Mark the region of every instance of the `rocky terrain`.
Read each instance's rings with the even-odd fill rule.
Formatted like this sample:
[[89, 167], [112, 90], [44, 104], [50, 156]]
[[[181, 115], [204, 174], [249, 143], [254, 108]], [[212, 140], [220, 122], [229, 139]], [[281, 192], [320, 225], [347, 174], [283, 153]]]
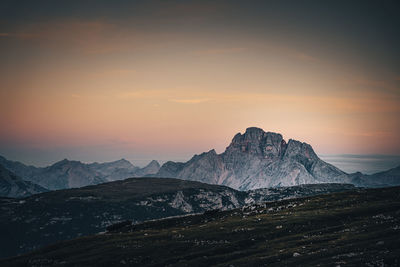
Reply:
[[25, 255], [0, 261], [0, 265], [11, 266], [181, 266], [398, 266], [400, 262], [400, 186], [391, 188], [366, 189], [272, 202], [246, 205], [241, 208], [227, 211], [209, 211], [201, 214], [151, 221], [139, 224], [129, 222], [121, 223], [109, 228], [107, 233], [78, 238], [52, 245]]
[[0, 197], [8, 197], [12, 198], [21, 197], [26, 197], [31, 195], [49, 191], [44, 188], [40, 186], [27, 181], [22, 180], [21, 178], [17, 176], [13, 173], [0, 165]]
[[186, 162], [167, 162], [160, 167], [159, 163], [153, 160], [145, 168], [140, 168], [123, 159], [112, 162], [87, 164], [77, 161], [72, 161], [65, 159], [45, 168], [39, 168], [32, 166], [27, 166], [19, 162], [10, 161], [0, 156], [0, 164], [23, 179], [39, 185], [50, 190], [73, 188], [136, 177], [148, 176], [153, 177], [165, 177], [182, 179], [226, 186], [243, 191], [255, 189], [298, 185], [305, 184], [336, 183], [348, 183], [363, 187], [380, 187], [400, 185], [400, 166], [388, 171], [370, 175], [359, 173], [348, 174], [334, 166], [320, 159], [309, 144], [290, 139], [287, 143], [279, 133], [265, 132], [259, 128], [252, 127], [247, 129], [244, 134], [239, 133], [235, 135], [230, 144], [223, 153], [217, 154], [215, 150], [196, 155]]
[[146, 166], [142, 168], [133, 165], [128, 161], [124, 159], [111, 162], [86, 164], [79, 161], [72, 161], [65, 159], [47, 167], [41, 168], [25, 165], [19, 162], [11, 161], [0, 156], [0, 164], [23, 179], [23, 180], [32, 182], [50, 190], [54, 190], [70, 188], [75, 188], [90, 185], [98, 184], [106, 182], [120, 180], [133, 177], [141, 177], [143, 176], [157, 173], [160, 167], [159, 163], [156, 161], [152, 161]]
[[36, 195], [22, 199], [0, 198], [0, 257], [12, 256], [59, 241], [74, 238], [80, 236], [102, 232], [110, 225], [122, 221], [129, 220], [135, 223], [172, 216], [178, 216], [193, 213], [201, 213], [208, 210], [227, 210], [242, 207], [249, 204], [305, 196], [350, 190], [356, 189], [352, 185], [338, 184], [305, 185], [285, 188], [262, 189], [248, 192], [238, 191], [225, 186], [211, 185], [198, 182], [164, 178], [133, 178], [125, 180], [107, 183], [75, 189], [53, 191]]
[[213, 150], [195, 156], [187, 162], [183, 163], [170, 161], [164, 164], [154, 176], [159, 177], [169, 177], [199, 181], [212, 184], [224, 185], [241, 190], [285, 186], [291, 186], [303, 184], [336, 183], [351, 183], [359, 186], [372, 187], [400, 185], [400, 165], [397, 169], [384, 173], [369, 175], [364, 175], [360, 173], [352, 174], [347, 174], [334, 166], [320, 159], [309, 144], [290, 139], [287, 143], [279, 133], [265, 132], [259, 128], [247, 128], [244, 134], [238, 133], [223, 153], [218, 154]]

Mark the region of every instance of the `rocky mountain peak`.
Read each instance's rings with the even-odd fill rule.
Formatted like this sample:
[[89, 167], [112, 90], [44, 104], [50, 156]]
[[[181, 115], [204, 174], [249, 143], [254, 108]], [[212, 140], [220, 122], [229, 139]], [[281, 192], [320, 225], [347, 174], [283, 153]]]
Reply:
[[286, 147], [286, 143], [283, 139], [282, 135], [277, 133], [271, 132], [266, 132], [259, 128], [255, 127], [247, 128], [244, 134], [239, 133], [235, 135], [231, 143], [227, 148], [225, 153], [229, 154], [232, 153], [246, 153], [258, 156], [262, 158], [267, 158], [272, 159], [281, 157], [285, 151]]
[[50, 168], [57, 169], [55, 168], [60, 168], [70, 165], [74, 165], [81, 164], [81, 162], [79, 161], [71, 161], [65, 158], [65, 159], [62, 160], [57, 162], [50, 166]]
[[287, 149], [285, 155], [286, 158], [298, 157], [300, 155], [304, 156], [306, 158], [311, 160], [318, 159], [318, 157], [311, 146], [312, 145], [306, 144], [308, 143], [298, 141], [296, 140], [290, 139], [287, 145]]
[[132, 168], [135, 166], [133, 165], [132, 164], [132, 163], [124, 158], [121, 159], [116, 161], [115, 161], [107, 163], [102, 163], [104, 164], [115, 167], [120, 168]]
[[213, 150], [194, 156], [188, 161], [184, 163], [179, 163], [169, 162], [163, 165], [155, 176], [162, 177], [172, 177], [198, 181], [209, 183], [226, 185], [237, 189], [244, 190], [267, 187], [286, 186], [315, 183], [344, 182], [348, 182], [346, 174], [342, 171], [318, 158], [311, 146], [309, 144], [290, 139], [287, 144], [280, 133], [268, 132], [256, 127], [249, 127], [243, 134], [239, 133], [234, 136], [230, 144], [222, 154], [218, 154]]
[[155, 166], [160, 167], [160, 165], [158, 161], [157, 160], [153, 160], [146, 166]]
[[158, 161], [154, 160], [152, 160], [149, 164], [142, 169], [144, 175], [153, 174], [157, 173], [159, 171], [160, 167], [160, 165]]

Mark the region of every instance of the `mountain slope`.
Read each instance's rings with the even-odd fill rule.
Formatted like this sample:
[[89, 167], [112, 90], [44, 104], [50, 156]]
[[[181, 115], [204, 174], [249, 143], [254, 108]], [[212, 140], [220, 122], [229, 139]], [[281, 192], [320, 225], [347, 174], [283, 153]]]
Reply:
[[0, 264], [8, 266], [28, 266], [32, 264], [47, 266], [61, 264], [68, 266], [245, 266], [398, 266], [400, 259], [400, 187], [352, 191], [270, 203], [250, 205], [239, 209], [220, 212], [208, 212], [203, 214], [146, 222], [142, 224], [132, 225], [127, 223], [116, 225], [106, 234], [84, 237], [55, 244], [22, 256], [1, 261]]
[[315, 153], [310, 145], [294, 140], [290, 139], [287, 144], [280, 134], [269, 132], [265, 132], [261, 129], [253, 127], [246, 129], [245, 133], [235, 135], [231, 143], [222, 154], [218, 154], [213, 150], [199, 155], [195, 155], [192, 159], [185, 163], [178, 163], [168, 162], [162, 166], [156, 176], [165, 176], [199, 181], [208, 183], [226, 185], [236, 189], [245, 190], [268, 187], [285, 186], [290, 186], [304, 184], [338, 182], [346, 182], [347, 178], [346, 173], [333, 166], [321, 160]]
[[400, 166], [399, 166], [386, 171], [377, 173], [370, 175], [363, 175], [361, 184], [366, 185], [372, 187], [377, 187], [390, 186], [399, 185], [400, 183]]
[[0, 199], [0, 237], [0, 257], [14, 255], [61, 240], [70, 239], [82, 235], [92, 234], [104, 231], [107, 226], [113, 223], [129, 219], [138, 222], [147, 220], [191, 213], [202, 212], [208, 209], [230, 209], [244, 205], [244, 194], [223, 186], [210, 185], [194, 182], [163, 178], [133, 178], [129, 179], [74, 189], [52, 191], [20, 200], [14, 199]]
[[40, 186], [27, 181], [22, 180], [21, 178], [17, 176], [13, 173], [5, 168], [0, 164], [0, 197], [11, 197], [15, 198], [18, 197], [26, 197], [31, 195], [49, 191], [44, 188]]
[[320, 159], [309, 144], [290, 139], [287, 143], [279, 133], [265, 132], [259, 128], [252, 127], [246, 129], [244, 134], [236, 134], [229, 145], [223, 153], [218, 154], [213, 150], [195, 156], [186, 163], [170, 161], [162, 165], [155, 177], [169, 177], [229, 186], [235, 189], [244, 190], [284, 186], [291, 186], [305, 184], [334, 183], [349, 183], [363, 187], [379, 187], [400, 185], [400, 167], [384, 172], [371, 175], [365, 175], [361, 173], [347, 174], [336, 167]]
[[354, 190], [353, 186], [336, 184], [308, 185], [286, 188], [263, 189], [247, 192], [238, 191], [224, 186], [206, 184], [198, 182], [164, 178], [134, 178], [75, 189], [53, 191], [22, 199], [0, 199], [0, 244], [0, 257], [15, 255], [55, 242], [104, 231], [107, 226], [114, 223], [126, 220], [137, 222], [191, 213], [197, 213], [213, 209], [225, 210], [241, 207], [247, 204], [325, 193], [349, 190]]
[[39, 168], [31, 166], [27, 166], [22, 163], [8, 160], [0, 156], [0, 163], [6, 168], [27, 181], [30, 181], [43, 187], [53, 190], [82, 187], [83, 186], [98, 184], [106, 182], [120, 180], [132, 177], [140, 177], [156, 173], [159, 169], [159, 165], [157, 161], [152, 161], [146, 166], [142, 168], [133, 165], [128, 161], [124, 159], [111, 162], [86, 164], [79, 161], [72, 161], [65, 159], [47, 167]]

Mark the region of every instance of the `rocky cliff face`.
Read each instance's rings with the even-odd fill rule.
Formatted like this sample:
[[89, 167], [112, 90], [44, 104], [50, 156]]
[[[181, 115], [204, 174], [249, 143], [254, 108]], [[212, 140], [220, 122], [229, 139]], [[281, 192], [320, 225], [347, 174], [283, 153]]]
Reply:
[[335, 167], [319, 159], [309, 144], [304, 143], [291, 139], [286, 143], [281, 134], [266, 132], [259, 128], [252, 127], [247, 129], [243, 135], [239, 133], [235, 135], [231, 143], [222, 154], [218, 154], [213, 150], [199, 155], [195, 155], [191, 160], [185, 163], [179, 163], [169, 162], [163, 165], [156, 176], [161, 177], [170, 177], [179, 178], [229, 186], [236, 189], [247, 190], [259, 188], [308, 184], [336, 182], [349, 182], [347, 174]]

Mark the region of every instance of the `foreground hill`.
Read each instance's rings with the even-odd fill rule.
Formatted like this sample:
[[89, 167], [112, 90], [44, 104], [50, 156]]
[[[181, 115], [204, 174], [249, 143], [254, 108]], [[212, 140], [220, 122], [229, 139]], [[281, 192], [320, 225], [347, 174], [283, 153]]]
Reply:
[[400, 262], [400, 187], [362, 190], [268, 203], [251, 205], [238, 209], [220, 212], [208, 212], [203, 214], [148, 222], [137, 225], [120, 224], [112, 227], [112, 231], [105, 234], [85, 237], [59, 243], [20, 257], [0, 261], [0, 265], [13, 266], [29, 266], [33, 265], [50, 266], [60, 264], [67, 266], [188, 266], [313, 266], [321, 265], [326, 266], [398, 266]]
[[344, 172], [332, 165], [321, 160], [314, 151], [311, 145], [291, 139], [287, 143], [279, 133], [265, 132], [259, 128], [252, 127], [247, 129], [244, 134], [236, 134], [229, 145], [223, 153], [218, 154], [213, 150], [195, 156], [186, 163], [169, 161], [163, 165], [155, 176], [160, 177], [169, 177], [199, 181], [207, 183], [224, 185], [241, 190], [248, 190], [260, 188], [283, 186], [291, 186], [303, 184], [330, 183], [351, 183], [359, 186], [372, 187], [400, 185], [400, 172], [392, 172], [389, 180], [386, 173], [367, 176], [360, 173], [351, 175]]
[[12, 198], [21, 197], [26, 197], [31, 195], [49, 191], [44, 188], [40, 186], [27, 181], [22, 180], [22, 179], [10, 171], [5, 168], [0, 164], [0, 197], [14, 197]]
[[0, 164], [24, 180], [29, 181], [51, 190], [55, 190], [71, 188], [75, 188], [103, 183], [112, 181], [121, 180], [132, 177], [140, 177], [157, 173], [160, 167], [159, 163], [153, 160], [146, 166], [142, 168], [133, 165], [128, 161], [124, 159], [111, 162], [86, 164], [79, 161], [75, 161], [64, 159], [48, 167], [40, 168], [32, 166], [28, 166], [22, 163], [8, 160], [5, 158], [0, 156]]
[[213, 209], [226, 210], [241, 207], [247, 204], [268, 201], [354, 189], [351, 185], [334, 184], [314, 185], [284, 188], [268, 189], [263, 189], [247, 192], [237, 191], [228, 187], [175, 179], [161, 178], [134, 178], [125, 180], [107, 183], [75, 189], [53, 191], [33, 196], [23, 199], [0, 199], [0, 257], [12, 256], [59, 241], [104, 231], [106, 227], [114, 223], [126, 220], [132, 220], [136, 223], [148, 220], [192, 213], [199, 213]]

